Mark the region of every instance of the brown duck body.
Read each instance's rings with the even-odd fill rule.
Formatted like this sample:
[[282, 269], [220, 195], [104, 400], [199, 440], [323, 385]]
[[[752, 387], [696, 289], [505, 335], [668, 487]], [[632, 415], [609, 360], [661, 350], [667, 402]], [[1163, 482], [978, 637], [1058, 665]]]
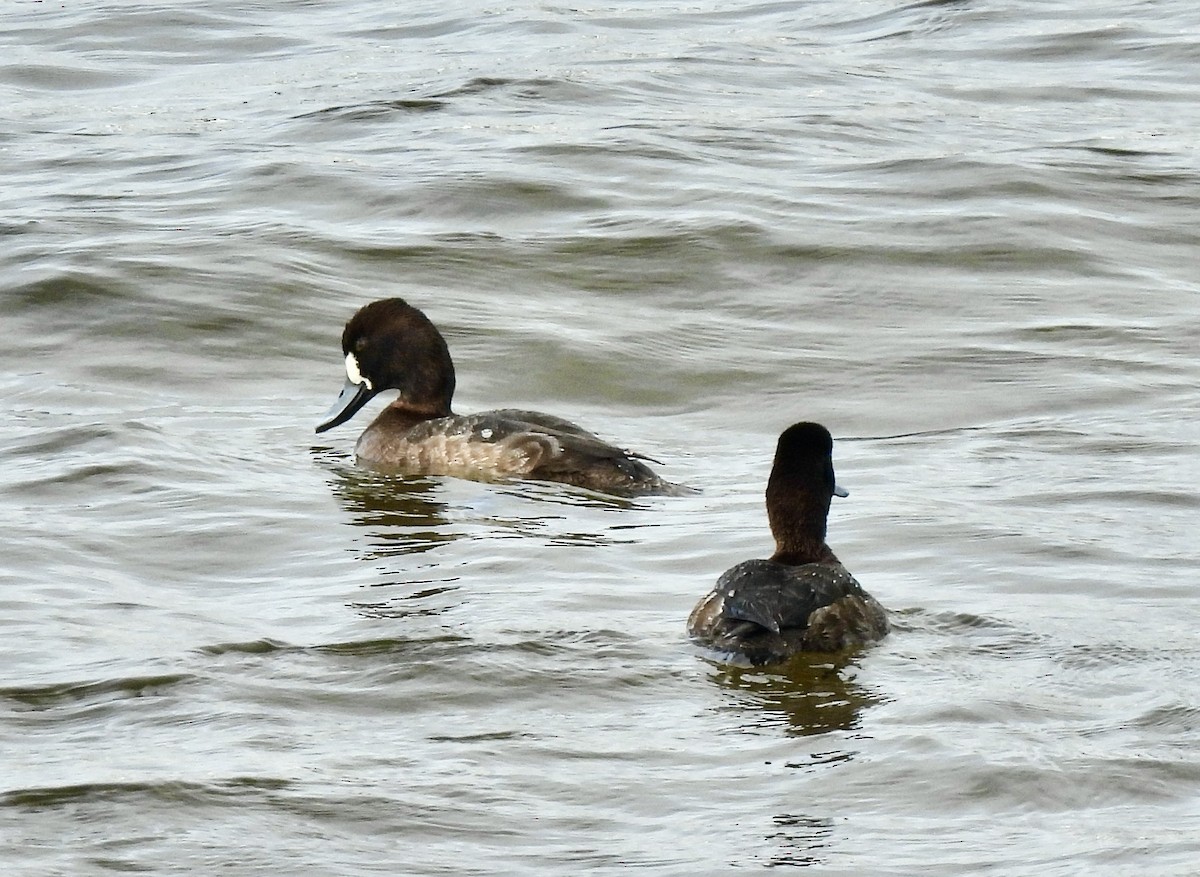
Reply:
[[566, 420], [536, 412], [512, 409], [422, 419], [413, 417], [401, 408], [389, 407], [363, 432], [356, 445], [357, 460], [371, 468], [415, 474], [446, 475], [478, 480], [528, 479], [558, 482], [618, 495], [669, 494], [685, 490], [658, 477], [635, 453], [615, 447]]
[[455, 414], [451, 408], [455, 380], [453, 364], [443, 337], [423, 313], [400, 299], [386, 299], [364, 306], [347, 324], [342, 341], [347, 367], [347, 384], [318, 432], [345, 422], [380, 390], [399, 389], [399, 397], [379, 414], [358, 439], [355, 452], [360, 463], [372, 468], [420, 475], [446, 475], [486, 481], [520, 478], [558, 482], [619, 495], [672, 494], [692, 491], [663, 480], [644, 463], [645, 456], [614, 446], [567, 420], [539, 412], [503, 409], [467, 415]]
[[878, 640], [889, 632], [885, 609], [871, 597], [840, 563], [813, 563], [793, 566], [760, 559], [741, 562], [721, 576], [714, 590], [697, 604], [688, 618], [689, 633], [717, 650], [738, 653], [755, 665], [783, 662], [798, 652], [832, 652]]
[[757, 665], [781, 662], [800, 652], [832, 652], [878, 640], [888, 633], [887, 614], [843, 566], [825, 542], [827, 516], [832, 495], [846, 495], [835, 484], [832, 462], [832, 437], [819, 424], [801, 423], [788, 428], [780, 438], [766, 494], [769, 521], [777, 546], [772, 558], [743, 561], [721, 575], [714, 589], [695, 606], [688, 619], [689, 634], [715, 649], [738, 654]]

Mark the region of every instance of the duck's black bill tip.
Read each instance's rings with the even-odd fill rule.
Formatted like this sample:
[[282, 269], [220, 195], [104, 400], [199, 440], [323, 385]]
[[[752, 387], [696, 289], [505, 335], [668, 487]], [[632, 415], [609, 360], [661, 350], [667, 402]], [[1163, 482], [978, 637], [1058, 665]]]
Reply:
[[347, 379], [335, 402], [326, 414], [322, 422], [317, 425], [315, 432], [319, 434], [335, 427], [347, 421], [365, 405], [375, 394], [366, 383], [356, 383]]

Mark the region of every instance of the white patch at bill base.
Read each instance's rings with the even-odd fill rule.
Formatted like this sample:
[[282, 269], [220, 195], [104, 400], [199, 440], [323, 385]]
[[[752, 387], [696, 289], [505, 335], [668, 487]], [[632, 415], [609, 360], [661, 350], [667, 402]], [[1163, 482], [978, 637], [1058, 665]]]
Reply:
[[355, 384], [364, 385], [369, 390], [373, 389], [371, 381], [363, 376], [361, 373], [357, 359], [353, 352], [346, 355], [346, 369], [347, 375], [350, 381]]

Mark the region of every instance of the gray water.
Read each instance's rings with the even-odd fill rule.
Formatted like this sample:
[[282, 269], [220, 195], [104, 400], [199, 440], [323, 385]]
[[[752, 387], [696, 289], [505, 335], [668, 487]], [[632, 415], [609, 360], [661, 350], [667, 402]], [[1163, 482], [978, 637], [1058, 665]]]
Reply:
[[[1200, 674], [1197, 521], [1200, 282], [1200, 19], [1192, 2], [857, 2], [521, 4], [159, 2], [6, 4], [0, 21], [0, 304], [5, 417], [0, 420], [0, 862], [6, 875], [177, 874], [724, 874], [780, 866], [826, 875], [1183, 875], [1200, 873]], [[332, 433], [312, 434], [341, 383], [340, 325], [365, 301], [404, 295], [444, 329], [459, 368], [458, 411], [525, 406], [557, 414], [661, 460], [664, 476], [703, 488], [698, 496], [622, 501], [558, 486], [376, 476], [353, 465], [353, 440], [380, 403]], [[761, 496], [777, 432], [800, 418], [828, 424], [846, 498], [832, 508], [829, 543], [893, 616], [893, 636], [853, 655], [753, 671], [728, 665], [687, 642], [683, 619], [724, 568], [771, 550]]]

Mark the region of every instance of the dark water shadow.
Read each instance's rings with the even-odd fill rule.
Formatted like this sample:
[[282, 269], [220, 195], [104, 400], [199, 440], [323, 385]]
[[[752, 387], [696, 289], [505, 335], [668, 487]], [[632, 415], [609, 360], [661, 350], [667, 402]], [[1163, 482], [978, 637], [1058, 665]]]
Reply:
[[[784, 664], [767, 667], [748, 667], [715, 663], [710, 678], [727, 696], [725, 705], [719, 708], [721, 712], [739, 717], [738, 730], [753, 732], [773, 728], [783, 729], [789, 736], [807, 737], [837, 732], [852, 732], [861, 726], [861, 713], [865, 708], [883, 701], [883, 697], [855, 680], [855, 658], [862, 652], [853, 650], [834, 655], [820, 654], [801, 654]], [[850, 759], [853, 753], [838, 750], [825, 753], [812, 753], [809, 760], [802, 763], [789, 763], [787, 767], [802, 768]]]
[[310, 450], [314, 462], [326, 472], [326, 480], [334, 497], [347, 514], [349, 523], [368, 531], [368, 549], [363, 554], [366, 559], [428, 551], [455, 538], [455, 534], [450, 529], [446, 503], [437, 497], [437, 484], [433, 479], [386, 474], [357, 466], [350, 457], [327, 447], [314, 446]]
[[[852, 742], [866, 708], [882, 702], [884, 697], [856, 681], [856, 660], [863, 652], [862, 648], [834, 654], [800, 654], [783, 664], [761, 667], [721, 664], [712, 659], [710, 678], [726, 697], [716, 712], [731, 719], [730, 733], [759, 734], [768, 731], [804, 740], [790, 749], [782, 762], [766, 762], [771, 768], [813, 774], [823, 773], [853, 760], [857, 751]], [[809, 867], [824, 864], [836, 830], [833, 818], [805, 807], [805, 800], [799, 799], [785, 812], [775, 814], [764, 835], [765, 851], [755, 856], [755, 864], [764, 867]]]
[[823, 864], [826, 860], [825, 850], [830, 845], [834, 831], [834, 819], [795, 813], [782, 813], [773, 817], [771, 829], [764, 839], [775, 850], [765, 862], [766, 867], [806, 867]]
[[634, 541], [626, 532], [641, 525], [607, 515], [611, 513], [648, 509], [654, 498], [616, 496], [557, 483], [525, 480], [488, 482], [487, 497], [477, 502], [453, 505], [443, 499], [445, 478], [376, 470], [357, 465], [351, 457], [327, 447], [315, 446], [310, 449], [314, 462], [325, 471], [331, 491], [347, 514], [349, 523], [368, 531], [370, 550], [363, 554], [368, 559], [424, 552], [469, 534], [473, 538], [535, 537], [550, 544], [593, 545], [619, 544]]
[[[309, 452], [345, 515], [345, 522], [362, 533], [348, 538], [348, 547], [370, 571], [359, 596], [347, 605], [368, 619], [401, 618], [416, 622], [446, 613], [464, 604], [471, 565], [478, 559], [512, 554], [512, 547], [497, 549], [488, 541], [536, 539], [541, 545], [592, 548], [636, 541], [630, 530], [649, 524], [630, 520], [623, 513], [648, 508], [652, 499], [617, 497], [560, 484], [521, 480], [476, 485], [464, 491], [456, 485], [459, 479], [378, 471], [356, 464], [352, 456], [328, 446], [312, 446]], [[467, 542], [460, 551], [436, 557], [417, 557], [460, 540]]]
[[325, 480], [351, 526], [362, 531], [362, 536], [349, 539], [350, 547], [371, 574], [361, 583], [360, 596], [347, 602], [348, 607], [364, 617], [375, 619], [431, 619], [457, 608], [462, 603], [457, 576], [438, 572], [431, 561], [414, 564], [410, 559], [447, 544], [464, 534], [450, 522], [448, 503], [442, 500], [436, 479], [379, 473], [356, 465], [350, 456], [327, 447], [315, 446], [310, 449], [313, 460], [325, 473]]
[[423, 113], [435, 112], [445, 109], [446, 102], [433, 98], [401, 98], [373, 100], [355, 104], [331, 106], [293, 116], [294, 120], [321, 119], [333, 119], [352, 122], [373, 120], [398, 114]]

